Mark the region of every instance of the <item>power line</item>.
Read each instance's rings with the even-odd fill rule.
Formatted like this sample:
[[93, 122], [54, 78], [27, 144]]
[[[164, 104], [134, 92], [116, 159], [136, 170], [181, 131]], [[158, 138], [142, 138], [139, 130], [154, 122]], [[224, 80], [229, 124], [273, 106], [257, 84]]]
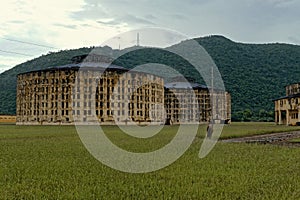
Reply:
[[0, 48], [0, 52], [8, 53], [13, 54], [21, 55], [26, 56], [35, 56], [33, 55], [21, 53], [11, 51], [1, 50]]
[[18, 40], [7, 38], [3, 38], [2, 36], [2, 39], [10, 41], [15, 42], [26, 44], [37, 46], [42, 47], [54, 49], [58, 49], [58, 48], [50, 46], [40, 44], [29, 42]]

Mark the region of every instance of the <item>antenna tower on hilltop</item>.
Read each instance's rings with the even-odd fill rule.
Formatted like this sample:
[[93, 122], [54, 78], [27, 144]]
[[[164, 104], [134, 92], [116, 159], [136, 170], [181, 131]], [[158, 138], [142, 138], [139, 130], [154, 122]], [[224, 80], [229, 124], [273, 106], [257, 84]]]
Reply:
[[137, 46], [140, 46], [140, 42], [139, 33], [137, 33]]

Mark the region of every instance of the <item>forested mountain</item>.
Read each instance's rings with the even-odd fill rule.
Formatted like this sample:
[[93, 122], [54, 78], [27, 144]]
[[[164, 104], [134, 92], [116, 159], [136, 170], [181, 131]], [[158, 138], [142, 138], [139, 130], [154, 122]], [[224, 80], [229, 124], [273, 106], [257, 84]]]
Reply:
[[[291, 83], [300, 82], [300, 46], [287, 44], [246, 44], [234, 42], [222, 36], [210, 36], [208, 37], [198, 38], [194, 39], [201, 44], [214, 60], [221, 73], [225, 84], [226, 90], [230, 92], [232, 96], [232, 104], [233, 120], [273, 120], [273, 104], [272, 99], [284, 95], [284, 86]], [[16, 75], [23, 72], [47, 68], [67, 64], [73, 56], [90, 53], [94, 47], [71, 50], [66, 50], [58, 52], [50, 52], [46, 55], [40, 57], [18, 65], [0, 75], [0, 114], [15, 114], [16, 83]], [[172, 66], [183, 74], [189, 79], [195, 80], [203, 84], [202, 78], [196, 75], [191, 69], [186, 61], [178, 59], [165, 51], [157, 49], [141, 49], [126, 54], [117, 59], [114, 64], [117, 64], [127, 68], [132, 68], [133, 66], [149, 62], [156, 62]], [[113, 50], [109, 47], [102, 47], [99, 51], [116, 58], [120, 53], [128, 51], [130, 49], [120, 50]], [[157, 71], [162, 69], [152, 69]]]
[[[274, 105], [272, 99], [285, 95], [285, 86], [292, 83], [300, 82], [300, 46], [287, 44], [281, 44], [277, 43], [273, 44], [246, 44], [233, 42], [221, 36], [200, 38], [197, 40], [213, 58], [221, 73], [226, 87], [232, 96], [232, 103], [233, 119], [256, 120], [260, 118], [266, 118], [267, 114], [266, 112], [272, 112], [274, 109]], [[274, 115], [269, 113], [270, 117]]]

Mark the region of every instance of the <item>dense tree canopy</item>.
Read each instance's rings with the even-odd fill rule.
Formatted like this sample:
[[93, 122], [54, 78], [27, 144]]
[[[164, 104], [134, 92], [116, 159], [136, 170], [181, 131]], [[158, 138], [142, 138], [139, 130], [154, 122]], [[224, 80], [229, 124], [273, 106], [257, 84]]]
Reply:
[[[213, 59], [219, 69], [225, 84], [226, 90], [230, 92], [232, 96], [232, 117], [234, 121], [240, 120], [244, 121], [257, 120], [269, 121], [273, 120], [273, 99], [284, 95], [284, 86], [296, 82], [300, 82], [300, 46], [285, 44], [246, 44], [234, 42], [222, 36], [209, 36], [211, 37], [198, 38], [194, 39], [201, 44]], [[26, 62], [18, 65], [0, 75], [0, 114], [15, 114], [16, 84], [16, 77], [19, 73], [36, 70], [68, 64], [73, 56], [90, 53], [94, 47], [71, 50], [67, 50], [56, 52], [51, 52], [38, 58]], [[115, 60], [114, 64], [129, 68], [150, 62], [155, 62], [171, 66], [184, 75], [187, 79], [196, 81], [202, 84], [204, 83], [200, 75], [194, 71], [184, 59], [179, 59], [172, 54], [160, 49], [151, 49], [146, 50], [142, 48], [126, 54]], [[107, 46], [100, 49], [106, 54], [116, 57], [121, 53], [128, 51], [128, 49], [122, 50], [113, 50]], [[160, 73], [169, 73], [160, 68], [155, 65], [153, 71]], [[169, 77], [173, 76], [170, 72]]]

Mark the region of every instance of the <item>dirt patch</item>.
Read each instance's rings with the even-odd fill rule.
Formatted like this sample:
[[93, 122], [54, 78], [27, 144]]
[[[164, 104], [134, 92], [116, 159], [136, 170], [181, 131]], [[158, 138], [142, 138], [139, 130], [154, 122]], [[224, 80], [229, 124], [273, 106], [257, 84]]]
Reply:
[[296, 142], [291, 142], [292, 139], [300, 138], [300, 131], [295, 131], [291, 132], [288, 132], [276, 133], [261, 135], [252, 136], [237, 138], [227, 139], [221, 140], [222, 142], [239, 143], [239, 142], [250, 143], [270, 144], [278, 145], [293, 146], [300, 147], [300, 143]]

